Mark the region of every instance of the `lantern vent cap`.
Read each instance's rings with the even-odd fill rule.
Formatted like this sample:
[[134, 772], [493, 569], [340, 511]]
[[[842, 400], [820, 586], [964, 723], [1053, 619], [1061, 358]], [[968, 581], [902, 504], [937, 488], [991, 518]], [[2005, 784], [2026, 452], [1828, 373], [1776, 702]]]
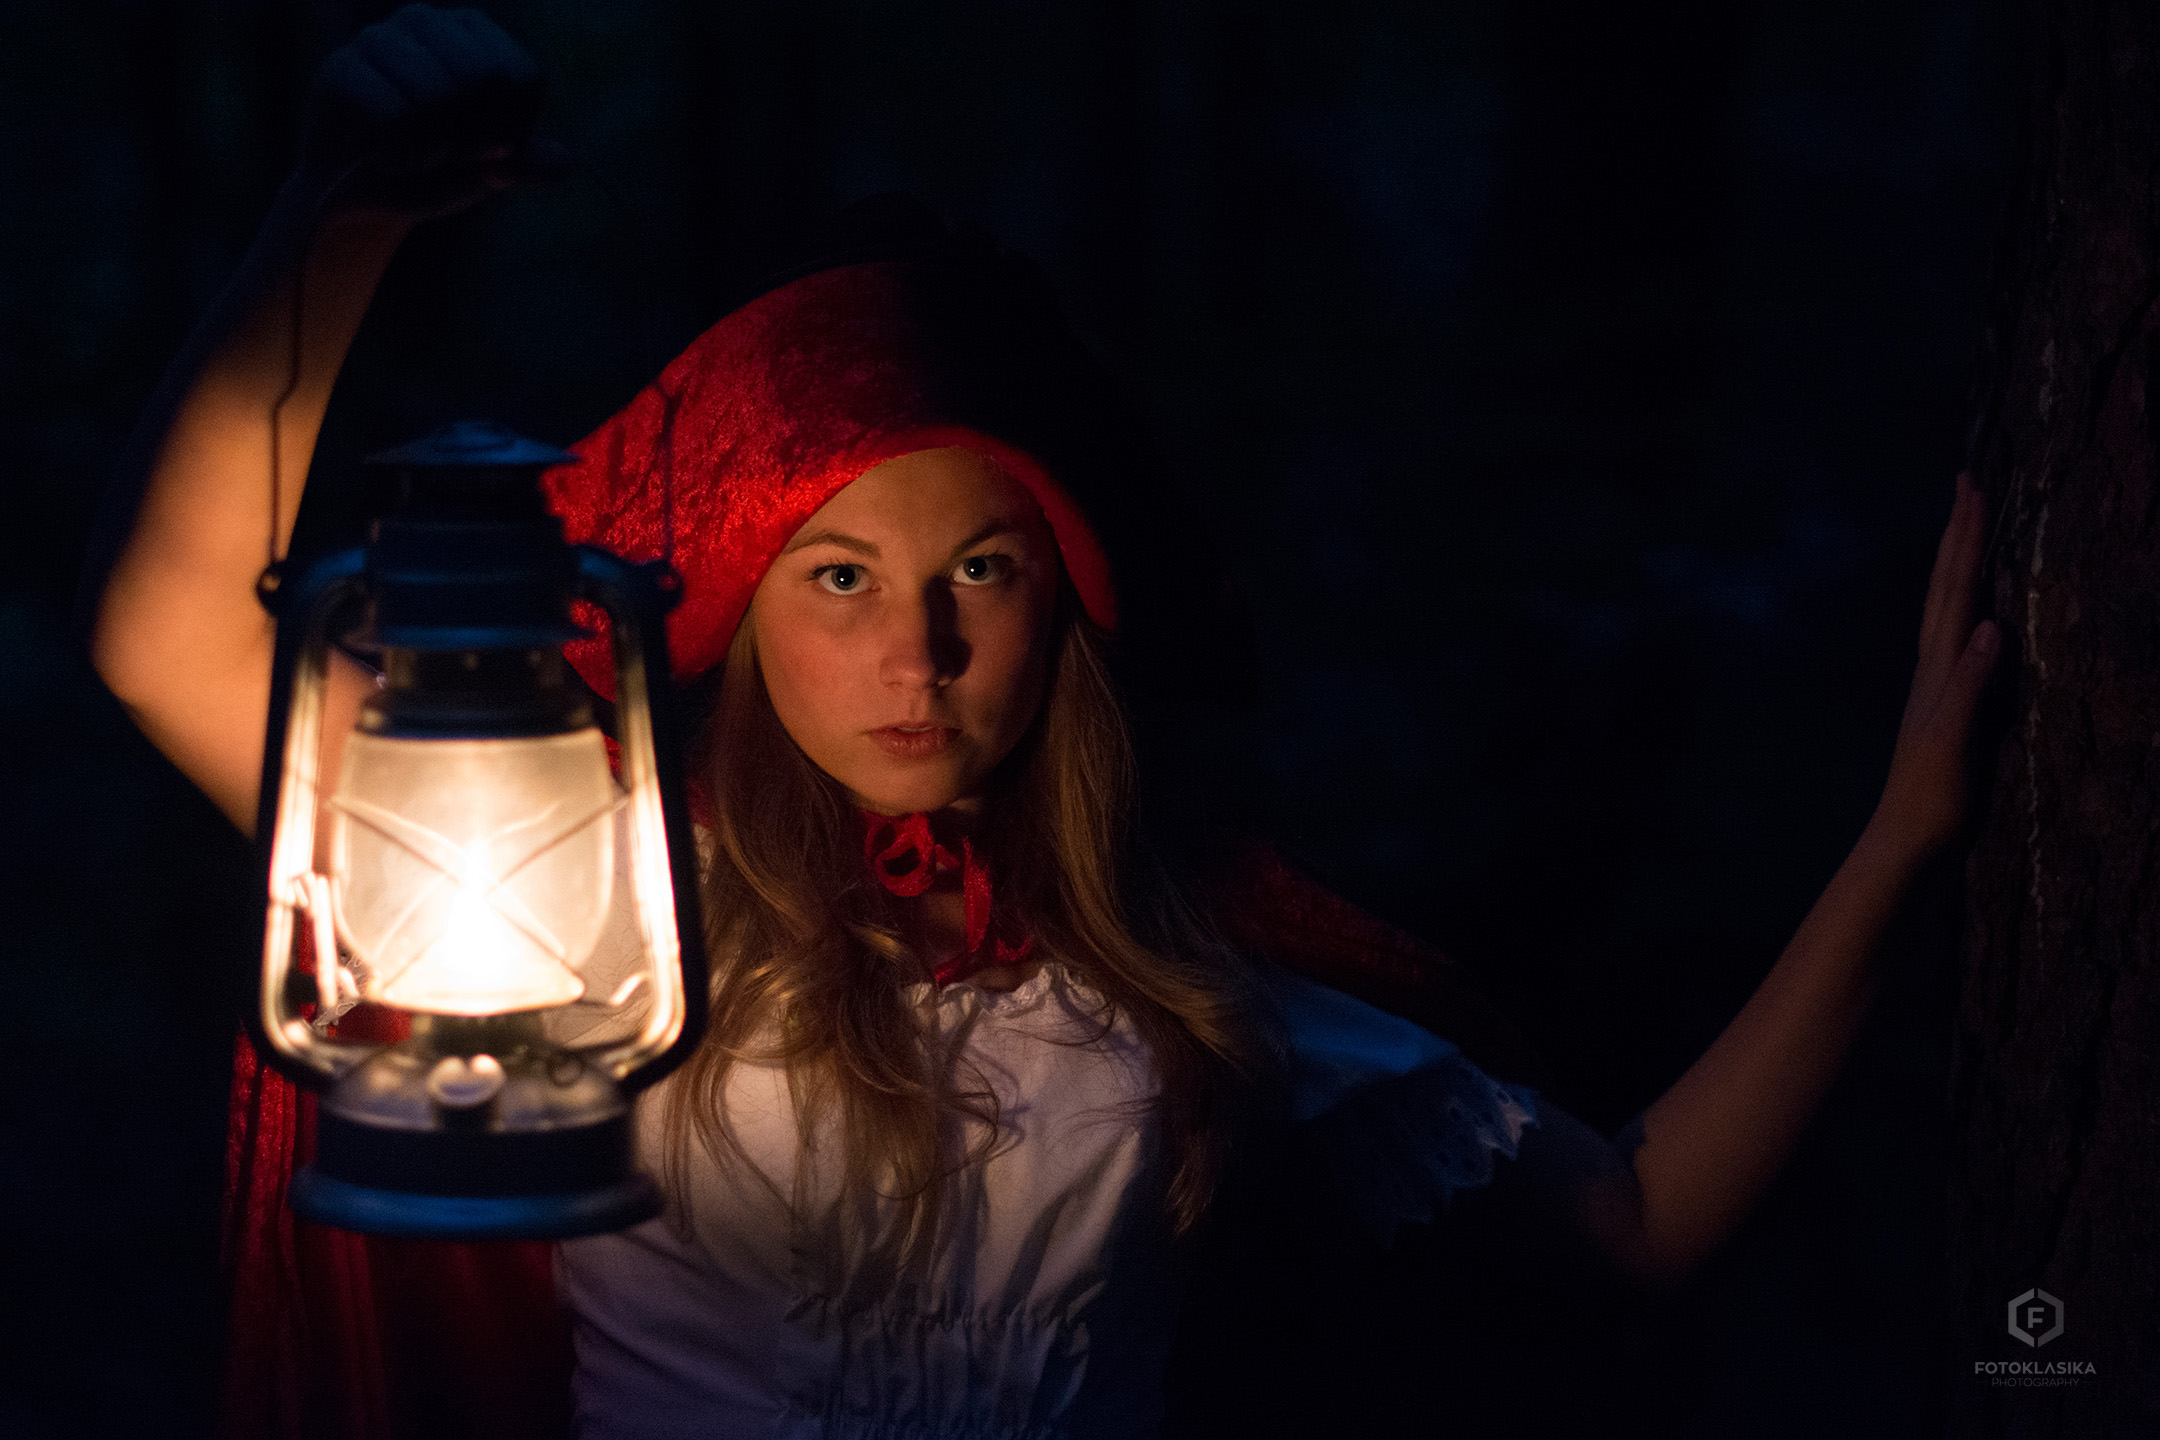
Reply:
[[520, 435], [492, 421], [465, 420], [443, 425], [427, 435], [369, 456], [364, 464], [403, 469], [543, 468], [573, 462], [575, 455]]

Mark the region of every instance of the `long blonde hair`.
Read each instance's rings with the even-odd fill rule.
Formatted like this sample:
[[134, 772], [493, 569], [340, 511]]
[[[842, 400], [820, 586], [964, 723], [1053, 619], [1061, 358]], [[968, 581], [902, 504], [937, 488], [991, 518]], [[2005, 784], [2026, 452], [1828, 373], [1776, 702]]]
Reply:
[[[664, 1091], [662, 1188], [680, 1204], [696, 1138], [722, 1163], [745, 1158], [724, 1121], [724, 1084], [736, 1060], [785, 1063], [805, 1156], [820, 1126], [838, 1125], [844, 1195], [872, 1188], [898, 1202], [897, 1225], [875, 1246], [888, 1276], [927, 1251], [940, 1222], [942, 1185], [955, 1164], [978, 1161], [997, 1140], [997, 1103], [987, 1086], [962, 1086], [932, 1052], [924, 1019], [905, 993], [930, 970], [904, 939], [862, 858], [862, 823], [845, 790], [801, 753], [775, 715], [758, 668], [752, 623], [739, 627], [692, 757], [712, 796], [714, 842], [703, 884], [714, 976], [706, 1040]], [[1164, 1201], [1173, 1228], [1186, 1232], [1202, 1215], [1235, 1132], [1282, 1062], [1276, 1028], [1242, 967], [1135, 832], [1136, 780], [1129, 726], [1107, 663], [1107, 637], [1088, 620], [1067, 585], [1050, 629], [1046, 692], [1034, 724], [993, 778], [977, 839], [995, 864], [998, 904], [1025, 918], [1039, 951], [1076, 969], [1108, 1002], [1103, 1027], [1126, 1015], [1149, 1050], [1160, 1091], [1154, 1104], [1170, 1173]], [[958, 1163], [940, 1145], [940, 1134], [957, 1115], [976, 1137]]]

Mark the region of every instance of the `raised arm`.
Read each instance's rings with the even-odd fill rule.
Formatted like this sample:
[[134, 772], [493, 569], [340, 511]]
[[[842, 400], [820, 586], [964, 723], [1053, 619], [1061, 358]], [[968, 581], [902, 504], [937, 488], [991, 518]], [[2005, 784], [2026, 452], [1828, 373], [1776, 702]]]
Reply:
[[1497, 1178], [1578, 1226], [1625, 1273], [1654, 1289], [1684, 1278], [1738, 1226], [1782, 1166], [1841, 1066], [1878, 987], [1876, 950], [1917, 869], [1957, 833], [1965, 809], [1965, 749], [1976, 703], [1995, 661], [2000, 639], [1993, 621], [1972, 622], [1974, 581], [1982, 545], [1982, 504], [1969, 479], [1960, 475], [1952, 514], [1939, 548], [1920, 630], [1918, 664], [1883, 798], [1863, 834], [1758, 990], [1700, 1059], [1636, 1121], [1632, 1152], [1549, 1104], [1523, 1140], [1513, 1172]]
[[[311, 96], [302, 164], [281, 190], [239, 273], [168, 371], [109, 494], [84, 583], [92, 664], [144, 733], [246, 833], [255, 823], [274, 635], [273, 623], [256, 599], [256, 579], [288, 541], [319, 427], [337, 373], [385, 267], [409, 228], [426, 217], [452, 212], [510, 184], [525, 162], [540, 91], [538, 68], [502, 31], [475, 10], [442, 11], [415, 5], [368, 29], [327, 59]], [[326, 738], [344, 735], [370, 682], [363, 670], [340, 657], [331, 679]], [[273, 409], [279, 450], [277, 494], [272, 493]]]

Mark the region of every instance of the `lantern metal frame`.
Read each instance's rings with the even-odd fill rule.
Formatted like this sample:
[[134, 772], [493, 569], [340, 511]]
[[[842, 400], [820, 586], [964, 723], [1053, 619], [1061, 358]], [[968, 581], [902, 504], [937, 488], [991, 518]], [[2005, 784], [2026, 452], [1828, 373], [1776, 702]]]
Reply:
[[[248, 1025], [259, 1054], [294, 1082], [329, 1093], [318, 1107], [316, 1161], [296, 1174], [289, 1195], [296, 1215], [368, 1233], [464, 1239], [558, 1238], [620, 1228], [658, 1213], [658, 1192], [630, 1163], [630, 1098], [686, 1060], [703, 1034], [707, 986], [695, 848], [680, 761], [683, 737], [664, 650], [665, 617], [679, 597], [679, 579], [665, 562], [637, 565], [593, 546], [563, 544], [559, 523], [547, 516], [554, 554], [542, 543], [539, 589], [557, 588], [561, 624], [545, 635], [530, 623], [534, 573], [522, 575], [528, 594], [485, 614], [503, 589], [500, 556], [463, 559], [453, 544], [427, 547], [420, 593], [421, 625], [385, 626], [382, 521], [365, 544], [332, 554], [290, 576], [274, 566], [258, 590], [278, 624], [257, 827], [268, 889], [260, 991]], [[616, 682], [614, 714], [636, 912], [654, 989], [644, 1023], [635, 1034], [596, 1045], [560, 1047], [601, 1117], [586, 1125], [526, 1128], [447, 1108], [429, 1129], [376, 1126], [342, 1116], [333, 1108], [338, 1084], [393, 1046], [334, 1038], [304, 1017], [303, 988], [327, 995], [337, 947], [324, 878], [316, 870], [317, 821], [324, 795], [319, 766], [330, 649], [356, 633], [431, 651], [485, 652], [527, 649], [582, 633], [568, 623], [570, 600], [588, 601], [608, 618]], [[518, 474], [535, 486], [543, 466], [570, 458], [491, 427], [467, 424], [376, 459], [388, 462], [452, 452], [451, 464]], [[314, 976], [294, 963], [302, 923], [317, 953]], [[479, 623], [461, 624], [456, 605], [478, 595]], [[527, 541], [538, 522], [524, 516]]]

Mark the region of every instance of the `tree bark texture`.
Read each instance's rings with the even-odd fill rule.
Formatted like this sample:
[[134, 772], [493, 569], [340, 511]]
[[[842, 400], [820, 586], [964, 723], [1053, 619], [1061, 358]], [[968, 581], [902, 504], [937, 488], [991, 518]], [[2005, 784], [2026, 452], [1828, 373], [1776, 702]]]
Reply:
[[[1949, 1433], [1957, 1437], [2160, 1436], [2160, 886], [2154, 873], [2160, 818], [2160, 148], [2160, 7], [2147, 0], [2035, 0], [2026, 16], [2031, 89], [2022, 156], [2011, 177], [1972, 446], [1973, 470], [1995, 513], [1982, 586], [2009, 643], [1996, 682], [2003, 724], [1967, 875], [1968, 905], [1952, 1062], [1949, 1220]], [[2061, 1333], [2013, 1334], [2011, 1302], [2031, 1290], [2024, 1319], [2053, 1320], [2031, 1304], [2058, 1301]]]

